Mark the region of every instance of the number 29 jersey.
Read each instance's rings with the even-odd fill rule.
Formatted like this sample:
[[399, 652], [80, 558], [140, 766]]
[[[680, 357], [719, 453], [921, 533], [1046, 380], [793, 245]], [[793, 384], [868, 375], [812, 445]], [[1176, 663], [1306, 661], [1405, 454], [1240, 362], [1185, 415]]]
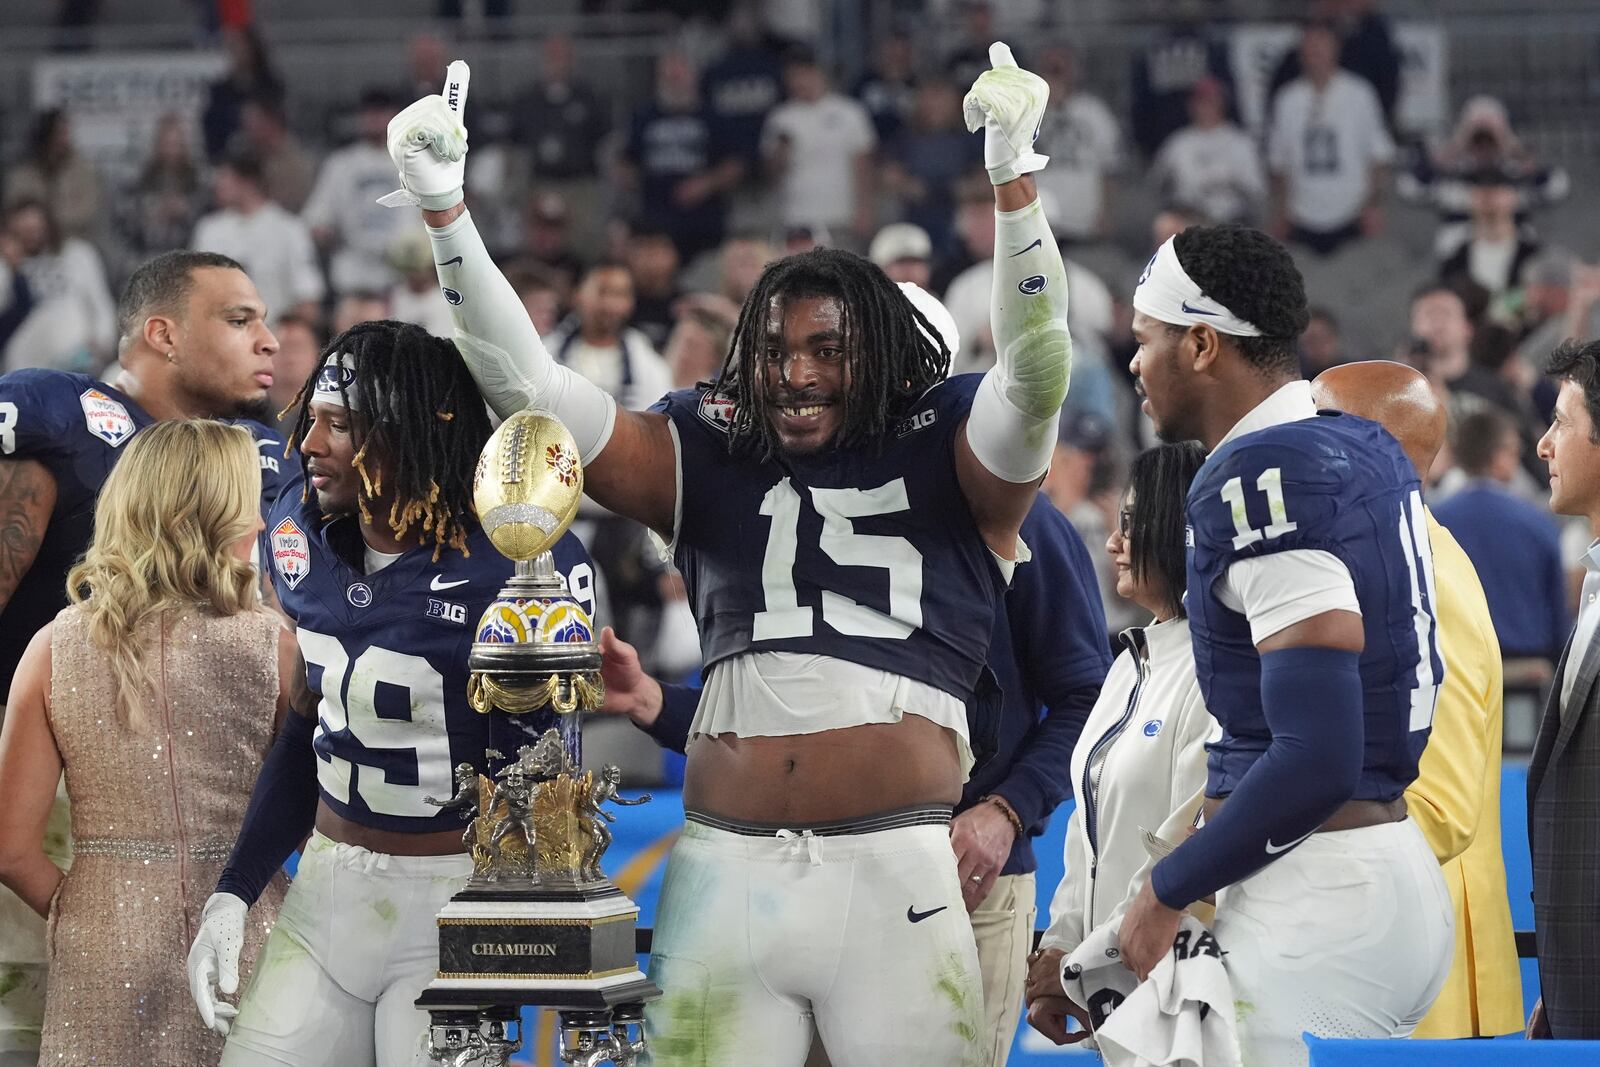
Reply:
[[933, 386], [878, 443], [805, 455], [777, 454], [770, 459], [728, 450], [732, 403], [706, 388], [670, 393], [650, 410], [667, 414], [677, 438], [680, 481], [674, 551], [696, 617], [705, 667], [747, 652], [783, 651], [828, 656], [924, 682], [967, 701], [986, 659], [992, 623], [1006, 583], [984, 542], [957, 481], [953, 442], [982, 376], [964, 375]]
[[1433, 565], [1418, 478], [1397, 441], [1376, 422], [1325, 410], [1316, 416], [1248, 433], [1215, 449], [1196, 476], [1187, 499], [1190, 540], [1186, 599], [1197, 674], [1206, 703], [1223, 728], [1221, 740], [1209, 744], [1207, 795], [1227, 796], [1271, 741], [1260, 698], [1261, 663], [1246, 617], [1224, 605], [1214, 591], [1233, 562], [1291, 550], [1319, 550], [1334, 555], [1349, 571], [1360, 607], [1365, 640], [1359, 664], [1363, 687], [1364, 762], [1354, 799], [1393, 800], [1415, 779], [1445, 667], [1437, 647]]
[[[279, 498], [262, 535], [263, 550], [280, 603], [295, 625], [310, 688], [321, 695], [314, 739], [320, 796], [334, 812], [359, 824], [381, 830], [418, 833], [463, 828], [459, 813], [442, 813], [423, 798], [448, 799], [454, 792], [453, 768], [462, 761], [486, 769], [485, 749], [498, 746], [509, 753], [518, 741], [490, 735], [495, 716], [477, 713], [467, 704], [468, 656], [479, 618], [513, 572], [514, 564], [495, 549], [479, 527], [468, 538], [469, 557], [447, 547], [434, 562], [432, 546], [411, 549], [381, 570], [368, 574], [355, 562], [363, 559], [363, 542], [354, 519], [324, 520], [315, 501], [292, 489]], [[564, 576], [573, 595], [593, 618], [593, 580], [590, 560], [581, 543], [569, 532], [553, 548], [556, 569]]]

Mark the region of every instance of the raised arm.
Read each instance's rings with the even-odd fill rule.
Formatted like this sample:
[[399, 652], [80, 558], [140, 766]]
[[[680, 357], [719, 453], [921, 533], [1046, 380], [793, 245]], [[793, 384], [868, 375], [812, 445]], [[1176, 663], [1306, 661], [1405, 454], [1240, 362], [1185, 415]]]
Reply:
[[550, 411], [565, 423], [581, 451], [588, 495], [609, 509], [642, 522], [671, 537], [676, 503], [676, 453], [666, 416], [620, 410], [611, 396], [580, 375], [557, 363], [543, 344], [511, 286], [493, 262], [462, 201], [467, 132], [462, 118], [470, 76], [466, 63], [451, 63], [442, 95], [421, 98], [396, 116], [389, 125], [389, 149], [405, 188], [380, 200], [392, 207], [412, 203], [422, 207], [443, 292], [452, 309], [456, 343], [488, 404], [502, 418], [529, 407]]
[[1007, 46], [997, 43], [991, 47], [992, 69], [981, 74], [963, 105], [969, 130], [985, 129], [985, 164], [996, 191], [996, 235], [991, 323], [998, 360], [979, 388], [957, 442], [956, 467], [963, 492], [989, 548], [1005, 558], [1014, 557], [1017, 533], [1049, 463], [1070, 375], [1071, 343], [1067, 328], [1067, 289], [1064, 265], [1030, 175], [1048, 161], [1032, 149], [1049, 91], [1042, 79], [1017, 67]]

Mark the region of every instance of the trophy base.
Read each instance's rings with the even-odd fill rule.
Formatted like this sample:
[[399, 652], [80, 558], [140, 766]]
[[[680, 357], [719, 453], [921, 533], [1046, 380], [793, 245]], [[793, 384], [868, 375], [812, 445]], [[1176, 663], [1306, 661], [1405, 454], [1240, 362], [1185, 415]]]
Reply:
[[436, 977], [414, 1003], [422, 1010], [469, 1010], [508, 1005], [532, 1005], [565, 1010], [604, 1010], [655, 998], [661, 993], [638, 968], [635, 953], [635, 928], [639, 908], [607, 879], [594, 882], [545, 886], [468, 885], [439, 912], [440, 966]]
[[497, 1007], [515, 1007], [530, 1006], [563, 1011], [586, 1011], [607, 1012], [621, 1005], [642, 1003], [659, 997], [662, 991], [641, 972], [636, 971], [630, 976], [622, 976], [592, 989], [578, 988], [576, 983], [551, 983], [546, 987], [532, 983], [514, 988], [500, 983], [483, 983], [485, 988], [463, 988], [469, 983], [440, 980], [430, 984], [414, 1003], [418, 1009], [433, 1012], [463, 1011], [480, 1012]]

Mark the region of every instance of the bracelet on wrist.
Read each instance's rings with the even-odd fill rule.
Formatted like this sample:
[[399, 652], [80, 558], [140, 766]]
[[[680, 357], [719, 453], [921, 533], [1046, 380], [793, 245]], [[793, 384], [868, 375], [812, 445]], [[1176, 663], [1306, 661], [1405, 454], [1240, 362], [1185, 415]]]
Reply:
[[1026, 831], [1018, 815], [1006, 800], [998, 794], [989, 794], [982, 798], [982, 802], [992, 804], [1000, 809], [1012, 826], [1017, 838], [1023, 837]]

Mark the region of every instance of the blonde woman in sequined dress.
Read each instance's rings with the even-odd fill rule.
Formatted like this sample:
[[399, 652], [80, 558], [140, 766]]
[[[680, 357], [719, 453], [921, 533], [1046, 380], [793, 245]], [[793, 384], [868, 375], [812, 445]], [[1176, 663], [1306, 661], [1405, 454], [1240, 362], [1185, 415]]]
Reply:
[[[49, 971], [40, 1063], [213, 1067], [223, 1040], [203, 1027], [188, 995], [185, 954], [243, 816], [252, 785], [287, 702], [284, 680], [295, 678], [295, 644], [260, 599], [249, 552], [260, 529], [258, 451], [247, 431], [204, 419], [156, 423], [133, 438], [99, 495], [93, 543], [68, 580], [72, 604], [32, 640], [15, 674], [0, 744], [0, 880], [48, 921]], [[73, 867], [65, 876], [42, 850], [46, 818], [63, 768], [72, 807]], [[252, 916], [240, 965], [245, 979], [284, 891], [281, 873]]]

